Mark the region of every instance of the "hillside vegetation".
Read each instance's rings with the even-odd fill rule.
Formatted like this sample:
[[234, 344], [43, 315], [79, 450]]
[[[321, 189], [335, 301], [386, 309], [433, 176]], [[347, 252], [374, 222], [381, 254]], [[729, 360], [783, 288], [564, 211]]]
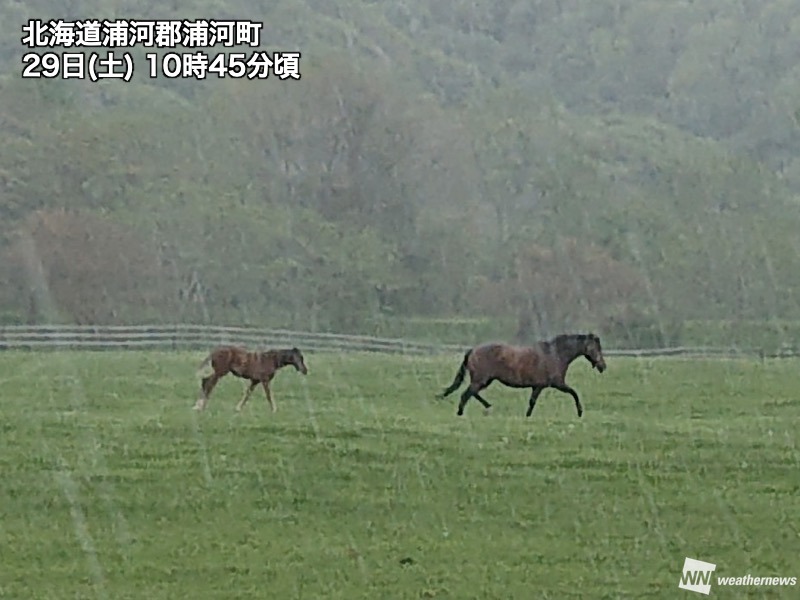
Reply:
[[[355, 332], [402, 332], [411, 319], [489, 322], [485, 335], [526, 338], [589, 326], [622, 343], [664, 343], [686, 337], [687, 323], [725, 322], [734, 339], [739, 325], [800, 320], [799, 214], [800, 5], [789, 0], [596, 0], [398, 2], [209, 0], [135, 8], [125, 3], [37, 0], [0, 6], [4, 29], [0, 43], [0, 277], [0, 315], [4, 323], [62, 321], [93, 323], [179, 320]], [[300, 81], [149, 79], [141, 50], [132, 83], [21, 79], [19, 25], [31, 18], [237, 18], [263, 21], [262, 49], [302, 52]], [[779, 326], [775, 343], [792, 337]]]

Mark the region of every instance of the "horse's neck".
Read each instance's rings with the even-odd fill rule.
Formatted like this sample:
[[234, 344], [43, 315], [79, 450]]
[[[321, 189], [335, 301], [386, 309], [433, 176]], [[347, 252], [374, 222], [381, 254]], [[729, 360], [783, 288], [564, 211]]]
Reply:
[[283, 366], [282, 357], [280, 354], [273, 351], [264, 352], [261, 356], [262, 364], [267, 365], [276, 370]]
[[555, 348], [554, 354], [559, 357], [565, 369], [574, 361], [583, 355], [583, 351], [577, 347], [572, 345], [560, 348]]

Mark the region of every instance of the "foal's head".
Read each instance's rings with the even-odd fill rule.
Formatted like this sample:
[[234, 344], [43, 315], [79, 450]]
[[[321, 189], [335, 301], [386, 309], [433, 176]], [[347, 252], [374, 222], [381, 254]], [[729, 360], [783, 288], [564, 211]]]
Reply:
[[299, 349], [294, 346], [291, 350], [285, 351], [284, 364], [289, 365], [293, 365], [295, 369], [305, 375], [309, 372], [308, 371], [304, 361], [304, 357]]
[[580, 336], [579, 339], [583, 345], [582, 349], [582, 353], [592, 365], [596, 369], [601, 373], [606, 369], [606, 364], [602, 352], [601, 342], [598, 336], [592, 333]]

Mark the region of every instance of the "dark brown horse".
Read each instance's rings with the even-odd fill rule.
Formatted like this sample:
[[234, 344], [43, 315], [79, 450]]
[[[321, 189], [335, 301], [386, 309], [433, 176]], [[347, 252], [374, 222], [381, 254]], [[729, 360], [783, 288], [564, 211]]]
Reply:
[[577, 392], [565, 383], [565, 377], [569, 366], [577, 357], [584, 356], [601, 374], [606, 368], [599, 337], [593, 334], [564, 334], [547, 341], [541, 341], [532, 346], [524, 347], [498, 343], [490, 343], [477, 346], [467, 352], [453, 383], [437, 397], [444, 398], [456, 390], [463, 383], [467, 370], [470, 375], [470, 386], [462, 393], [457, 412], [459, 416], [463, 415], [465, 404], [473, 396], [488, 410], [492, 406], [478, 393], [496, 380], [511, 388], [532, 388], [526, 416], [530, 417], [540, 393], [546, 388], [551, 387], [571, 395], [574, 399], [578, 416], [582, 415], [583, 411]]
[[302, 353], [297, 348], [274, 350], [263, 352], [250, 352], [243, 348], [235, 346], [221, 346], [216, 348], [208, 355], [198, 369], [202, 369], [211, 362], [213, 373], [203, 378], [201, 385], [201, 395], [194, 406], [194, 410], [202, 410], [206, 407], [211, 392], [219, 380], [229, 373], [241, 378], [251, 380], [236, 408], [237, 412], [243, 408], [254, 388], [261, 383], [265, 391], [266, 397], [273, 412], [277, 410], [268, 385], [280, 368], [291, 365], [305, 376], [308, 372]]

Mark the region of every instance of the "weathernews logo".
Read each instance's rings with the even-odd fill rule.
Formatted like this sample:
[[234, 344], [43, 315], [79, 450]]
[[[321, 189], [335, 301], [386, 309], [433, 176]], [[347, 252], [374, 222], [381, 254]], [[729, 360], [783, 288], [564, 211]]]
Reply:
[[707, 595], [710, 593], [711, 586], [712, 574], [716, 569], [716, 564], [709, 563], [686, 557], [679, 585], [679, 588]]
[[[713, 574], [716, 569], [716, 564], [706, 562], [686, 557], [679, 583], [679, 588], [707, 595], [710, 594], [711, 586], [714, 579]], [[722, 586], [797, 586], [797, 577], [755, 577], [749, 574], [745, 576], [733, 577], [716, 577], [716, 584]]]

